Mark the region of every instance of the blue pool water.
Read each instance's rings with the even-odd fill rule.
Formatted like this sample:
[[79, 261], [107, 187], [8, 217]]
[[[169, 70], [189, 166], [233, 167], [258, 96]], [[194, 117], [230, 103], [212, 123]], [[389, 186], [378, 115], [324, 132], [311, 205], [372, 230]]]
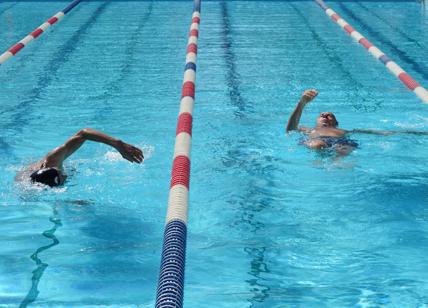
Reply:
[[[197, 90], [194, 118], [185, 297], [185, 307], [425, 307], [428, 303], [428, 183], [427, 136], [404, 135], [382, 136], [360, 134], [352, 136], [361, 146], [341, 161], [312, 152], [299, 144], [300, 134], [284, 134], [284, 125], [304, 88], [317, 88], [321, 94], [306, 108], [301, 124], [311, 126], [320, 111], [334, 111], [342, 128], [428, 131], [428, 109], [392, 75], [325, 15], [312, 1], [211, 1], [203, 2], [198, 55]], [[0, 307], [96, 307], [153, 307], [168, 194], [176, 122], [192, 2], [133, 2], [83, 2], [53, 28], [0, 67], [0, 128], [0, 166], [3, 173], [0, 179]], [[423, 85], [428, 86], [428, 10], [417, 2], [328, 2], [330, 6]], [[85, 126], [99, 129], [143, 148], [147, 160], [140, 166], [123, 161], [118, 153], [102, 144], [87, 144], [65, 164], [70, 177], [64, 188], [44, 190], [14, 183], [14, 174]], [[0, 2], [0, 50], [5, 50], [65, 6], [66, 2]]]

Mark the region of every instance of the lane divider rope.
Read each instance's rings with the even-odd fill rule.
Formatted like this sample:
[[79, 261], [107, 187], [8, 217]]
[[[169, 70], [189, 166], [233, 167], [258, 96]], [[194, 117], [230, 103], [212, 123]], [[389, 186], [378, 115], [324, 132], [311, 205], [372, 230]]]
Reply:
[[62, 19], [65, 15], [81, 2], [83, 0], [75, 0], [69, 4], [66, 8], [59, 12], [54, 15], [25, 37], [2, 54], [0, 56], [0, 65], [2, 64], [10, 58], [15, 55], [26, 46], [30, 42], [40, 36], [44, 32], [51, 26]]
[[185, 259], [187, 231], [188, 196], [189, 192], [190, 168], [190, 158], [192, 127], [192, 117], [195, 94], [197, 47], [200, 19], [200, 0], [195, 0], [187, 47], [186, 59], [179, 112], [176, 133], [168, 206], [165, 229], [157, 291], [156, 302], [155, 308], [165, 307], [182, 307], [183, 302]]
[[386, 66], [389, 70], [393, 74], [410, 90], [416, 94], [423, 102], [428, 104], [428, 91], [423, 87], [416, 81], [395, 62], [391, 60], [388, 56], [375, 46], [367, 39], [363, 35], [357, 31], [348, 23], [342, 18], [333, 10], [327, 6], [323, 0], [314, 0], [325, 12], [331, 19], [335, 22], [349, 35], [356, 41], [367, 49], [367, 51]]

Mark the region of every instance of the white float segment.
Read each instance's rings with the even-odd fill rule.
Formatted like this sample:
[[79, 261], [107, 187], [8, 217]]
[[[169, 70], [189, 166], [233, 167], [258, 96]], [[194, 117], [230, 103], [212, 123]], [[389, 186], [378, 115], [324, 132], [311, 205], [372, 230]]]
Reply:
[[191, 136], [186, 132], [180, 132], [176, 137], [175, 145], [174, 150], [174, 160], [177, 156], [182, 155], [188, 157], [190, 160], [190, 156]]
[[196, 17], [200, 18], [200, 13], [196, 11], [192, 14], [192, 18]]
[[337, 20], [337, 23], [343, 28], [347, 25], [349, 24], [343, 19], [341, 18]]
[[352, 31], [350, 35], [358, 42], [363, 38], [365, 37], [363, 36], [357, 31]]
[[424, 88], [421, 86], [417, 86], [413, 91], [418, 97], [422, 99], [423, 102], [428, 104], [428, 91]]
[[189, 81], [195, 82], [196, 76], [196, 72], [192, 69], [187, 69], [184, 73], [183, 83]]
[[51, 24], [47, 22], [44, 22], [43, 24], [38, 27], [39, 28], [44, 31], [51, 26]]
[[178, 219], [183, 221], [187, 225], [187, 220], [188, 198], [188, 189], [184, 185], [178, 184], [171, 187], [169, 195], [167, 215], [166, 220], [166, 224], [172, 220]]
[[326, 14], [331, 17], [334, 13], [335, 15], [335, 13], [332, 9], [328, 8], [329, 9], [325, 10]]
[[194, 105], [194, 100], [193, 98], [189, 96], [186, 96], [182, 98], [180, 104], [180, 109], [179, 114], [186, 112], [192, 114]]
[[382, 56], [385, 55], [383, 52], [376, 47], [374, 46], [373, 46], [368, 49], [368, 50], [374, 57], [378, 59]]
[[192, 62], [196, 64], [196, 54], [193, 52], [189, 52], [188, 54], [187, 52], [186, 59], [186, 63]]
[[197, 44], [198, 40], [198, 39], [197, 37], [192, 35], [193, 36], [190, 36], [188, 40], [188, 44], [194, 43], [192, 44]]
[[7, 51], [5, 52], [1, 55], [0, 56], [0, 64], [1, 64], [7, 60], [14, 55], [11, 52]]
[[34, 39], [35, 38], [31, 35], [28, 35], [20, 41], [19, 42], [20, 44], [21, 42], [24, 46], [28, 44], [28, 43]]
[[61, 11], [59, 12], [52, 17], [56, 17], [58, 20], [59, 21], [63, 18], [65, 14]]
[[386, 65], [386, 66], [394, 75], [398, 77], [400, 74], [404, 72], [404, 70], [393, 61], [389, 61]]
[[197, 23], [192, 23], [190, 27], [190, 30], [194, 30], [194, 29], [198, 30], [199, 28], [199, 24]]

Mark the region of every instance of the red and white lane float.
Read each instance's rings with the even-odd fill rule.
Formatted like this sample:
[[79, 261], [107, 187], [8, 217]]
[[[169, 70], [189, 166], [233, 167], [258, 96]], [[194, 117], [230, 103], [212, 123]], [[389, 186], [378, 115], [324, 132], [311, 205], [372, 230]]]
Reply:
[[156, 303], [156, 308], [165, 307], [182, 307], [183, 301], [185, 258], [187, 230], [188, 196], [189, 192], [191, 136], [192, 134], [192, 116], [195, 94], [196, 64], [198, 39], [200, 19], [200, 0], [195, 0], [187, 47], [186, 62], [183, 81], [179, 115], [177, 124], [175, 145], [166, 222], [157, 292]]
[[342, 18], [333, 10], [327, 6], [323, 0], [314, 0], [325, 12], [329, 17], [341, 27], [343, 28], [346, 33], [350, 35], [353, 39], [366, 48], [373, 56], [384, 64], [407, 88], [415, 93], [423, 102], [428, 104], [428, 91], [417, 82], [396, 63], [389, 58], [388, 56], [375, 46], [367, 39]]
[[0, 64], [2, 64], [10, 58], [14, 56], [30, 42], [40, 36], [44, 32], [51, 26], [62, 19], [62, 18], [78, 4], [83, 0], [75, 0], [69, 4], [66, 8], [59, 12], [54, 15], [28, 35], [20, 41], [7, 50], [7, 51], [0, 55]]

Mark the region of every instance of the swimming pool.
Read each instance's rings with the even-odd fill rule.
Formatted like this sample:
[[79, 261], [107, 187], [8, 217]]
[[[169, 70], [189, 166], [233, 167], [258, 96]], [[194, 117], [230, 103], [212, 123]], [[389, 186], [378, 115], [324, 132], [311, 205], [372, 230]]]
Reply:
[[[284, 135], [284, 125], [304, 88], [317, 88], [320, 96], [306, 108], [301, 124], [310, 126], [320, 111], [334, 111], [343, 129], [428, 130], [427, 108], [379, 63], [327, 18], [318, 5], [309, 1], [208, 1], [203, 3], [198, 55], [197, 89], [194, 116], [186, 275], [185, 307], [337, 307], [354, 306], [422, 307], [428, 303], [428, 267], [424, 261], [428, 245], [427, 137], [410, 135], [379, 136], [354, 134], [361, 147], [340, 162], [316, 154], [299, 145], [299, 134]], [[156, 288], [175, 131], [188, 30], [193, 4], [187, 1], [135, 2], [83, 2], [48, 33], [0, 68], [1, 126], [1, 222], [0, 303], [4, 306], [153, 306]], [[427, 10], [417, 2], [329, 2], [330, 6], [422, 84], [428, 86], [428, 59]], [[13, 179], [17, 170], [41, 156], [84, 126], [99, 129], [142, 147], [147, 158], [143, 166], [131, 165], [104, 145], [87, 144], [65, 164], [71, 176], [64, 188], [45, 192], [16, 186]], [[64, 6], [67, 2], [1, 2], [0, 7], [0, 49], [5, 50]]]

